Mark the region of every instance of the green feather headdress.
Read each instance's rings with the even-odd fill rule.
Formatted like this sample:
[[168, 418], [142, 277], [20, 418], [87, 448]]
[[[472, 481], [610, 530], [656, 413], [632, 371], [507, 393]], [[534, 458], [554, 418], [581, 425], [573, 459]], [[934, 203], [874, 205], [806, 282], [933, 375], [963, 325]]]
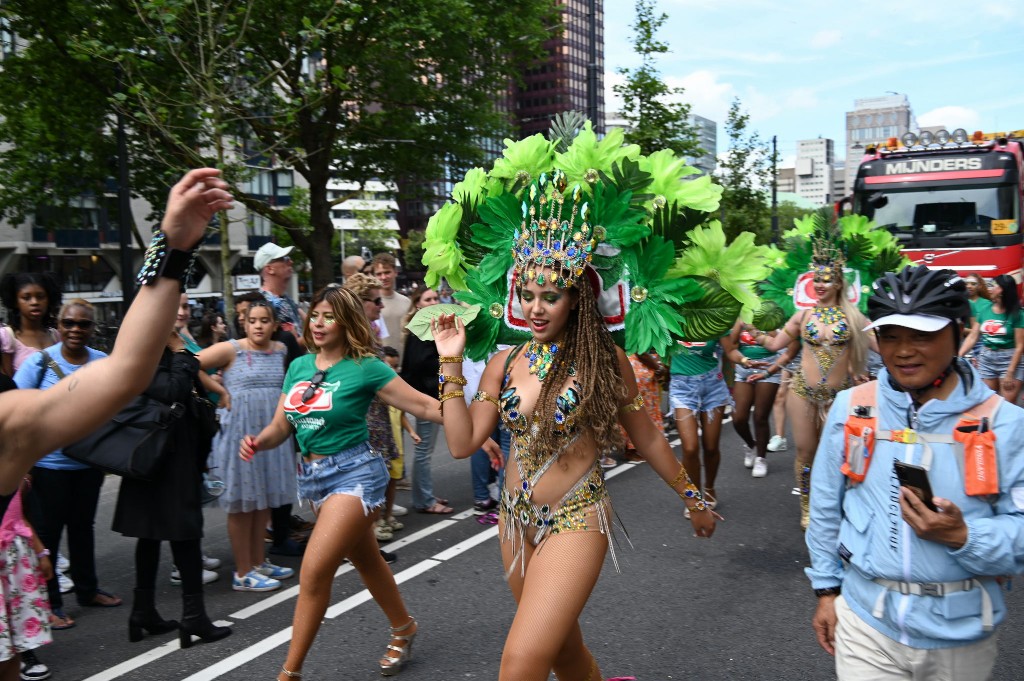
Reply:
[[823, 208], [795, 221], [795, 227], [782, 235], [785, 243], [782, 253], [772, 250], [769, 255], [773, 265], [772, 272], [759, 288], [762, 297], [778, 306], [788, 317], [796, 312], [796, 289], [801, 278], [815, 267], [815, 256], [824, 253], [821, 244], [827, 243], [831, 253], [841, 255], [847, 287], [859, 284], [859, 290], [855, 291], [861, 310], [866, 312], [866, 295], [872, 282], [886, 272], [897, 271], [910, 262], [901, 253], [898, 239], [885, 229], [879, 228], [866, 217], [859, 215], [845, 215], [837, 220], [831, 208]]
[[[743, 309], [757, 310], [760, 305], [753, 286], [766, 275], [766, 254], [745, 237], [727, 246], [720, 225], [707, 219], [719, 207], [722, 189], [708, 178], [686, 179], [697, 172], [669, 149], [644, 156], [636, 145], [624, 145], [622, 130], [613, 130], [599, 140], [589, 121], [583, 123], [568, 118], [556, 120], [550, 140], [537, 135], [515, 142], [506, 139], [504, 152], [490, 172], [472, 169], [452, 192], [453, 203], [445, 205], [430, 219], [425, 242], [426, 285], [434, 287], [444, 276], [461, 302], [480, 305], [483, 311], [467, 328], [467, 356], [481, 360], [499, 344], [517, 344], [531, 337], [513, 288], [517, 266], [536, 256], [536, 241], [522, 239], [523, 231], [537, 228], [528, 210], [541, 196], [552, 197], [546, 178], [559, 177], [567, 197], [578, 194], [580, 205], [586, 204], [586, 222], [592, 229], [593, 243], [585, 278], [591, 281], [608, 328], [629, 354], [653, 350], [666, 357], [675, 350], [677, 340], [708, 340], [726, 334]], [[542, 243], [542, 247], [558, 246], [564, 256], [565, 242]], [[568, 223], [568, 234], [579, 223]]]

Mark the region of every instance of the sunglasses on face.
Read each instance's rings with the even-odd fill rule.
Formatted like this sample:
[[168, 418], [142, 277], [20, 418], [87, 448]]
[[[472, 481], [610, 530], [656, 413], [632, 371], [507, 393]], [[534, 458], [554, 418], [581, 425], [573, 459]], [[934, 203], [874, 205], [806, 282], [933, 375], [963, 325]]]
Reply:
[[283, 257], [271, 260], [272, 263], [277, 262], [288, 264], [292, 262], [292, 260], [289, 256], [285, 256]]
[[69, 329], [78, 328], [84, 330], [88, 330], [92, 328], [95, 321], [86, 319], [78, 320], [67, 318], [59, 320], [62, 327]]
[[318, 370], [312, 377], [310, 384], [301, 396], [301, 400], [304, 404], [313, 398], [326, 377], [326, 370]]
[[373, 303], [378, 306], [383, 306], [383, 302], [381, 296], [373, 299], [365, 298], [361, 299], [365, 302]]

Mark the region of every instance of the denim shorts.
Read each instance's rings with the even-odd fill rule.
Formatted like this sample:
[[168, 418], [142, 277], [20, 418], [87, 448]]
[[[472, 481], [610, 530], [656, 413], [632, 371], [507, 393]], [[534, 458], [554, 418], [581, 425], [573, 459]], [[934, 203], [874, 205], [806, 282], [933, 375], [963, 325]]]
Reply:
[[687, 409], [695, 413], [700, 411], [709, 412], [716, 408], [734, 404], [720, 369], [716, 368], [706, 373], [692, 376], [675, 374], [671, 376], [670, 385], [670, 405], [673, 411], [680, 409]]
[[[1004, 378], [1015, 348], [997, 349], [982, 347], [978, 354], [978, 370], [982, 379], [1000, 379]], [[1018, 363], [1014, 377], [1018, 380], [1024, 380], [1024, 359]]]
[[[779, 384], [781, 380], [781, 370], [777, 370], [772, 374], [768, 375], [768, 367], [758, 368], [752, 367], [748, 368], [736, 363], [735, 368], [735, 383], [747, 383], [750, 376], [754, 374], [762, 374], [764, 377], [755, 382], [764, 383]], [[780, 353], [776, 353], [761, 360], [773, 365], [778, 360]]]
[[298, 497], [308, 500], [315, 510], [329, 497], [336, 494], [344, 494], [357, 497], [362, 501], [364, 511], [367, 515], [375, 509], [384, 505], [389, 476], [387, 465], [381, 455], [364, 442], [349, 449], [343, 450], [331, 456], [314, 460], [304, 459], [299, 463], [298, 480]]

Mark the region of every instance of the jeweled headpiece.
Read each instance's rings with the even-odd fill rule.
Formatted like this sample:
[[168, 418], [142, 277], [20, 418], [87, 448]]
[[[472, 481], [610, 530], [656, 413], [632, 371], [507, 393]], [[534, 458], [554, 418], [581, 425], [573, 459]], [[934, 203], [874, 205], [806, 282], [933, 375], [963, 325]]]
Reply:
[[580, 205], [581, 187], [577, 184], [566, 196], [567, 178], [561, 170], [555, 170], [550, 182], [544, 174], [524, 192], [522, 207], [522, 223], [515, 233], [512, 245], [515, 273], [518, 281], [525, 282], [535, 279], [541, 286], [550, 281], [562, 288], [571, 287], [584, 272], [591, 260], [597, 243], [592, 226], [587, 222], [588, 206], [586, 202]]
[[812, 256], [811, 269], [816, 279], [820, 277], [826, 283], [842, 280], [845, 262], [845, 258], [840, 244], [841, 234], [833, 234], [831, 230], [827, 229], [815, 235], [812, 241]]

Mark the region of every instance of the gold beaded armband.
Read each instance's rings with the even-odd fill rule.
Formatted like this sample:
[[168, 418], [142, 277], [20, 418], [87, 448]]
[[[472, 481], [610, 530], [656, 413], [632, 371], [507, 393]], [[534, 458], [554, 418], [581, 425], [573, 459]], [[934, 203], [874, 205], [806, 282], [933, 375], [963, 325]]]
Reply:
[[461, 363], [464, 361], [464, 358], [461, 354], [457, 356], [439, 356], [439, 364], [454, 363], [452, 364]]
[[452, 399], [457, 397], [461, 398], [464, 397], [464, 392], [461, 390], [455, 390], [444, 393], [439, 396], [439, 410], [443, 415], [443, 405], [447, 400]]
[[643, 408], [645, 403], [642, 395], [638, 393], [636, 397], [628, 404], [622, 406], [619, 410], [626, 412], [635, 412], [639, 411]]
[[459, 376], [449, 376], [439, 372], [438, 377], [438, 395], [440, 400], [443, 396], [443, 388], [446, 383], [449, 383], [460, 386], [464, 386], [467, 384], [467, 380], [463, 377]]
[[498, 400], [494, 397], [484, 391], [477, 391], [473, 398], [473, 401], [480, 402], [488, 402], [494, 405], [500, 409], [500, 405]]
[[[699, 512], [708, 510], [707, 504], [703, 499], [701, 493], [690, 479], [684, 466], [681, 466], [680, 471], [669, 485], [679, 496], [685, 502], [688, 500], [695, 500], [695, 505], [689, 510]], [[675, 487], [678, 483], [685, 479], [686, 483], [683, 492], [676, 491]]]

